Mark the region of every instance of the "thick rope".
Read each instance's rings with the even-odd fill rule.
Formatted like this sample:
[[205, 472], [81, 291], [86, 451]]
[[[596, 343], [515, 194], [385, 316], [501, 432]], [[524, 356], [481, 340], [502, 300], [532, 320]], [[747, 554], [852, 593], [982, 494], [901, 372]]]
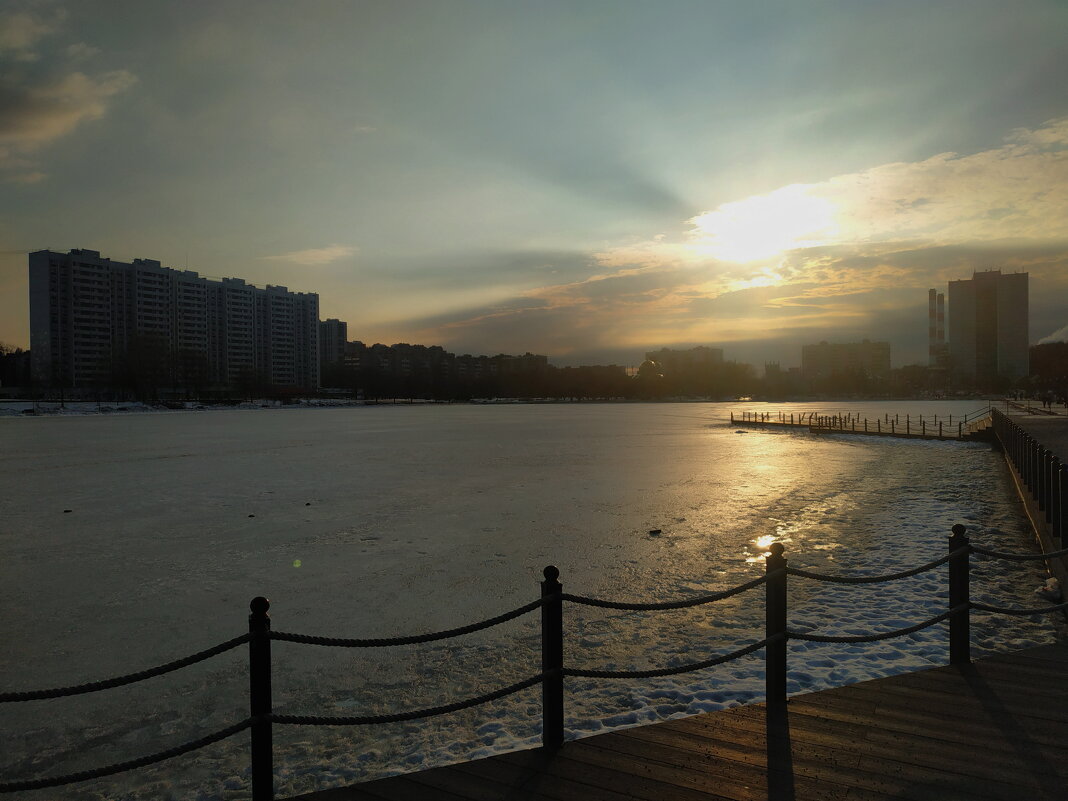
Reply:
[[450, 704], [402, 713], [366, 716], [304, 716], [271, 714], [270, 719], [273, 723], [295, 725], [369, 725], [399, 722], [436, 716], [466, 709], [505, 697], [540, 683], [545, 679], [552, 676], [554, 672], [546, 672], [490, 693]]
[[1048, 607], [1024, 609], [994, 606], [977, 602], [972, 602], [971, 607], [976, 609], [993, 613], [1002, 614], [1023, 616], [1060, 611], [1068, 609], [1068, 602], [1066, 602]]
[[[594, 607], [624, 610], [667, 610], [689, 608], [721, 600], [754, 588], [766, 583], [768, 575], [764, 575], [729, 590], [679, 601], [675, 601], [655, 603], [637, 603], [615, 602], [564, 593], [560, 596], [563, 600]], [[775, 571], [771, 575], [776, 575]]]
[[32, 780], [0, 783], [0, 793], [7, 793], [49, 788], [100, 778], [153, 764], [205, 747], [249, 728], [256, 720], [251, 717], [217, 732], [166, 750], [132, 760], [103, 767], [55, 777]]
[[969, 608], [969, 604], [962, 604], [931, 619], [915, 625], [892, 631], [871, 635], [841, 636], [830, 636], [806, 634], [789, 630], [788, 635], [790, 639], [825, 643], [861, 643], [881, 641], [913, 633], [937, 624], [956, 614]]
[[764, 648], [769, 644], [784, 638], [785, 634], [778, 634], [724, 655], [707, 660], [676, 667], [646, 670], [624, 671], [584, 670], [565, 668], [564, 675], [570, 677], [618, 679], [627, 678], [651, 678], [675, 675], [695, 671], [727, 662]]
[[171, 672], [205, 660], [230, 650], [248, 641], [251, 635], [245, 634], [205, 650], [160, 666], [142, 671], [108, 679], [69, 687], [19, 692], [0, 693], [0, 703], [26, 701], [71, 696], [103, 690], [134, 683]]
[[790, 567], [786, 568], [788, 575], [809, 579], [833, 583], [854, 584], [866, 584], [886, 582], [917, 575], [935, 568], [947, 562], [953, 558], [969, 551], [968, 546], [963, 546], [938, 559], [915, 568], [897, 573], [880, 576], [846, 576], [815, 573]]
[[420, 635], [403, 637], [368, 639], [333, 638], [273, 631], [269, 633], [270, 639], [281, 641], [324, 646], [360, 648], [388, 647], [423, 643], [452, 638], [486, 629], [519, 617], [542, 606], [546, 600], [554, 600], [557, 596], [546, 596], [516, 609], [480, 622], [453, 629]]
[[973, 544], [971, 547], [973, 551], [993, 558], [1003, 559], [1011, 561], [1030, 561], [1047, 560], [1068, 555], [1068, 548], [1057, 551], [1041, 554], [1025, 554], [1002, 552], [988, 549]]

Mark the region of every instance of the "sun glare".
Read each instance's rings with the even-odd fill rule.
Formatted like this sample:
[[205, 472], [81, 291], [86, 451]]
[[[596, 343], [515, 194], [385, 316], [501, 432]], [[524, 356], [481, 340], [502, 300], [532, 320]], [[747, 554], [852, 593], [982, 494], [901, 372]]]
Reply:
[[714, 210], [693, 218], [690, 222], [694, 225], [693, 246], [705, 254], [723, 260], [742, 263], [770, 259], [792, 249], [825, 244], [837, 231], [834, 203], [827, 199], [811, 196], [804, 185], [790, 185], [766, 195], [755, 196], [721, 205]]

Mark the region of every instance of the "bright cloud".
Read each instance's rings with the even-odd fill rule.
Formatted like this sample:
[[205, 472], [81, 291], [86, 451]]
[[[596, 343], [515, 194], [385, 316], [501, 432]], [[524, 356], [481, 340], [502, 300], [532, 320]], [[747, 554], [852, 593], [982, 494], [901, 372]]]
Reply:
[[[0, 74], [0, 169], [6, 173], [4, 180], [15, 183], [36, 183], [47, 177], [30, 155], [70, 133], [84, 123], [105, 116], [111, 98], [136, 84], [136, 77], [126, 70], [115, 70], [96, 75], [82, 72], [31, 74], [21, 70], [9, 70]], [[37, 60], [36, 47], [43, 38], [57, 32], [65, 16], [59, 13], [49, 19], [24, 13], [0, 14], [0, 57], [17, 62]], [[68, 56], [74, 58], [94, 52], [88, 45], [81, 43], [67, 47]]]
[[312, 266], [326, 265], [354, 255], [358, 249], [354, 246], [335, 244], [324, 247], [293, 251], [279, 255], [262, 257], [267, 260], [283, 261], [301, 265]]
[[835, 215], [837, 207], [833, 201], [810, 194], [805, 185], [790, 185], [768, 194], [722, 204], [714, 210], [692, 218], [689, 223], [695, 227], [690, 244], [700, 252], [722, 260], [734, 262], [749, 262], [767, 259], [796, 248], [827, 244], [839, 233]]
[[0, 82], [0, 143], [16, 150], [32, 150], [72, 132], [80, 123], [102, 117], [106, 110], [106, 102], [110, 97], [127, 89], [136, 82], [135, 76], [123, 70], [117, 70], [94, 78], [78, 71], [47, 83], [31, 86], [21, 85], [8, 81]]

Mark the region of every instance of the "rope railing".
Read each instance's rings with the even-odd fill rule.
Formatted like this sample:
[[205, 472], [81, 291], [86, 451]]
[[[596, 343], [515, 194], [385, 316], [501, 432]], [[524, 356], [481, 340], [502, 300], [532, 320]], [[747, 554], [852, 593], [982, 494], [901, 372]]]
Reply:
[[971, 608], [970, 604], [965, 603], [920, 623], [886, 632], [869, 635], [817, 635], [791, 630], [787, 632], [789, 639], [824, 643], [865, 643], [881, 641], [907, 635], [930, 627], [946, 620]]
[[233, 649], [249, 641], [250, 635], [246, 634], [183, 658], [149, 669], [108, 679], [67, 687], [29, 691], [0, 693], [0, 703], [37, 700], [66, 697], [109, 689], [142, 681], [151, 678], [163, 675], [200, 662]]
[[565, 593], [561, 595], [562, 600], [593, 607], [633, 611], [660, 611], [690, 608], [725, 599], [765, 584], [768, 576], [761, 576], [746, 583], [725, 591], [683, 600], [663, 602], [647, 603], [616, 602]]
[[747, 655], [763, 648], [772, 643], [783, 641], [787, 635], [780, 633], [773, 636], [723, 655], [706, 660], [673, 667], [656, 669], [625, 671], [593, 670], [565, 668], [564, 675], [571, 677], [614, 679], [653, 678], [683, 674], [722, 664]]
[[878, 576], [848, 576], [824, 574], [793, 568], [785, 569], [789, 575], [807, 579], [831, 583], [854, 584], [869, 584], [886, 582], [918, 575], [931, 570], [948, 562], [953, 558], [965, 553], [965, 549], [958, 549], [957, 551], [915, 568], [895, 573]]
[[[880, 576], [832, 575], [788, 567], [781, 543], [771, 544], [763, 575], [726, 590], [679, 600], [650, 603], [619, 602], [564, 593], [556, 567], [545, 568], [540, 598], [504, 613], [469, 625], [420, 635], [371, 639], [335, 638], [271, 631], [267, 598], [255, 598], [250, 605], [249, 633], [183, 658], [144, 671], [71, 687], [0, 694], [0, 702], [17, 702], [76, 695], [125, 685], [166, 674], [249, 643], [250, 717], [224, 729], [158, 753], [104, 767], [55, 777], [0, 783], [0, 793], [55, 787], [103, 777], [156, 763], [208, 746], [249, 728], [251, 735], [252, 798], [256, 801], [273, 800], [272, 725], [365, 726], [422, 719], [456, 712], [499, 700], [540, 684], [542, 688], [542, 747], [553, 748], [564, 742], [564, 678], [641, 679], [680, 675], [720, 665], [765, 649], [766, 702], [769, 725], [786, 714], [787, 645], [790, 640], [824, 643], [869, 643], [905, 636], [948, 621], [951, 664], [970, 662], [969, 610], [1021, 616], [1068, 611], [1068, 602], [1032, 609], [1004, 607], [969, 601], [969, 555], [976, 552], [989, 558], [1023, 561], [1049, 559], [1068, 554], [1068, 550], [1046, 554], [1013, 554], [971, 545], [962, 526], [954, 526], [947, 555], [914, 568]], [[376, 648], [435, 642], [480, 631], [515, 619], [540, 608], [541, 614], [542, 665], [539, 673], [505, 687], [473, 697], [412, 711], [358, 716], [336, 716], [276, 714], [271, 706], [271, 641], [335, 647]], [[661, 611], [691, 608], [728, 598], [764, 585], [766, 591], [766, 637], [712, 658], [675, 666], [637, 670], [606, 670], [573, 668], [564, 665], [562, 608], [564, 603], [628, 611]], [[947, 611], [918, 623], [891, 631], [862, 635], [822, 635], [788, 628], [786, 583], [789, 577], [852, 585], [894, 581], [927, 572], [945, 564], [949, 564], [949, 602]]]
[[157, 763], [197, 750], [227, 738], [248, 728], [255, 722], [249, 718], [213, 733], [157, 753], [126, 761], [94, 769], [53, 777], [32, 780], [0, 783], [0, 793], [7, 793], [52, 788], [108, 776]]
[[368, 639], [357, 639], [335, 638], [271, 631], [268, 636], [272, 640], [331, 647], [364, 648], [390, 647], [424, 643], [453, 638], [490, 628], [519, 617], [540, 607], [547, 601], [544, 597], [510, 611], [477, 623], [427, 634], [403, 637]]
[[351, 725], [355, 726], [384, 724], [432, 717], [463, 710], [494, 701], [541, 683], [545, 680], [546, 674], [541, 673], [495, 691], [468, 699], [434, 707], [401, 713], [366, 716], [327, 716], [271, 715], [270, 720], [275, 723], [294, 725]]

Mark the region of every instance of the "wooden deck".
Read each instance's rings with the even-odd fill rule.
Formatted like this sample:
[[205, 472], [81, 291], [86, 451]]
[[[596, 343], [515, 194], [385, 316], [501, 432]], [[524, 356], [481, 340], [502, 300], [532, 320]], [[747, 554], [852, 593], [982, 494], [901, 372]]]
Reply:
[[1068, 797], [1068, 645], [1052, 645], [985, 659], [963, 670], [952, 667], [931, 669], [793, 697], [789, 703], [788, 723], [768, 741], [764, 705], [758, 704], [594, 736], [566, 743], [556, 754], [523, 751], [302, 796], [301, 801], [483, 801], [542, 799], [549, 801], [717, 801], [799, 801], [837, 799], [855, 801], [982, 801], [988, 799], [1065, 801]]

